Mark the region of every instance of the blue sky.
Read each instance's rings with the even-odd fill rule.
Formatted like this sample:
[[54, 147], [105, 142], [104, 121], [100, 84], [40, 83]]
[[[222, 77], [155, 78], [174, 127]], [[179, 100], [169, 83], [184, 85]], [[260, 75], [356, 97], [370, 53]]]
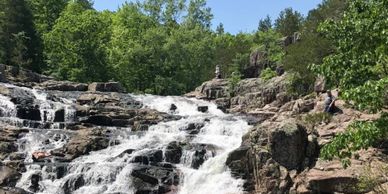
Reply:
[[[251, 32], [257, 29], [258, 22], [261, 18], [265, 18], [269, 14], [273, 21], [276, 19], [280, 11], [288, 7], [290, 7], [300, 12], [305, 16], [307, 15], [308, 11], [316, 7], [323, 0], [208, 0], [208, 6], [211, 7], [214, 18], [212, 22], [214, 29], [221, 21], [224, 25], [225, 31], [235, 34], [241, 31], [244, 32]], [[108, 9], [114, 11], [127, 0], [94, 0], [94, 7], [98, 10]]]

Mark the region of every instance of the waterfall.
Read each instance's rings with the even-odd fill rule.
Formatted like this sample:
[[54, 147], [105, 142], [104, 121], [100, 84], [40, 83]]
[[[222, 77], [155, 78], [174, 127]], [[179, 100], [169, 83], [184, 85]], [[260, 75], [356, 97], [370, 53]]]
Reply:
[[[54, 101], [49, 98], [46, 92], [33, 89], [21, 88], [31, 93], [39, 107], [40, 114], [45, 116], [38, 123], [54, 123], [48, 128], [32, 128], [28, 126], [22, 126], [31, 130], [18, 140], [19, 152], [25, 154], [26, 169], [16, 186], [30, 191], [31, 179], [35, 174], [40, 174], [39, 189], [36, 193], [46, 194], [59, 193], [91, 194], [108, 193], [136, 193], [134, 187], [138, 182], [133, 176], [134, 171], [139, 170], [139, 164], [133, 161], [146, 157], [146, 163], [140, 166], [152, 169], [153, 156], [149, 157], [150, 153], [155, 153], [155, 156], [162, 153], [163, 161], [157, 165], [166, 165], [166, 150], [173, 141], [182, 148], [182, 153], [178, 163], [166, 168], [172, 169], [174, 173], [179, 175], [179, 180], [172, 176], [171, 181], [180, 181], [173, 193], [188, 194], [200, 194], [209, 193], [230, 194], [243, 193], [243, 180], [234, 178], [225, 164], [228, 154], [240, 146], [242, 137], [247, 131], [249, 127], [246, 121], [239, 117], [223, 113], [213, 103], [199, 100], [180, 97], [166, 97], [147, 95], [127, 95], [142, 103], [144, 107], [181, 116], [181, 119], [163, 122], [150, 126], [148, 130], [143, 132], [136, 132], [127, 127], [105, 127], [112, 132], [110, 136], [110, 146], [105, 149], [91, 152], [87, 155], [76, 158], [70, 162], [40, 163], [33, 163], [32, 152], [39, 150], [48, 151], [63, 147], [76, 132], [58, 126], [58, 122], [54, 122], [56, 113], [59, 109], [64, 109], [65, 114], [63, 123], [76, 122], [75, 97], [69, 94], [72, 97], [61, 96], [58, 100]], [[0, 95], [0, 108], [2, 112], [1, 121], [16, 117], [16, 107], [7, 96]], [[204, 113], [197, 110], [198, 106], [208, 106], [208, 111]], [[194, 132], [190, 134], [185, 128], [190, 125], [195, 127]], [[171, 104], [175, 104], [178, 109], [173, 112], [169, 111]]]

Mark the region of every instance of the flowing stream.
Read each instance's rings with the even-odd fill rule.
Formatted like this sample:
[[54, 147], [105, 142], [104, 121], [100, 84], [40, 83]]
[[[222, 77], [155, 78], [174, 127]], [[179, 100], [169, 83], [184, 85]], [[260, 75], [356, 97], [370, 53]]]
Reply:
[[[144, 107], [150, 108], [163, 112], [169, 112], [171, 104], [175, 104], [177, 109], [173, 114], [180, 115], [182, 119], [173, 121], [163, 122], [151, 126], [148, 130], [141, 133], [133, 132], [131, 128], [107, 127], [113, 132], [110, 138], [112, 142], [120, 142], [118, 145], [112, 143], [108, 148], [92, 152], [88, 155], [80, 156], [69, 163], [41, 164], [33, 163], [32, 156], [33, 151], [42, 150], [49, 151], [64, 146], [75, 132], [66, 129], [66, 125], [76, 122], [75, 104], [76, 94], [63, 95], [59, 101], [54, 102], [50, 100], [45, 92], [26, 88], [20, 88], [28, 94], [32, 94], [39, 103], [41, 118], [38, 125], [27, 124], [23, 119], [16, 118], [16, 107], [7, 96], [0, 95], [1, 122], [30, 129], [28, 133], [18, 140], [18, 152], [25, 154], [26, 169], [16, 186], [30, 191], [31, 179], [34, 174], [41, 174], [38, 193], [47, 194], [59, 193], [91, 194], [108, 193], [134, 193], [134, 181], [130, 174], [138, 164], [129, 162], [137, 156], [156, 150], [164, 151], [170, 142], [184, 142], [193, 146], [198, 145], [206, 146], [205, 160], [197, 169], [193, 167], [193, 159], [197, 153], [195, 149], [184, 149], [179, 164], [175, 165], [180, 177], [175, 193], [186, 194], [233, 194], [242, 193], [243, 180], [233, 178], [225, 163], [229, 153], [240, 146], [242, 137], [247, 131], [249, 127], [246, 121], [239, 117], [233, 115], [225, 114], [217, 108], [215, 104], [209, 102], [181, 97], [164, 97], [148, 95], [139, 96], [127, 94], [131, 97], [142, 103]], [[189, 135], [182, 129], [193, 123], [199, 123], [203, 125], [197, 134]], [[64, 109], [65, 117], [63, 122], [54, 122], [57, 109]], [[205, 113], [197, 111], [197, 106], [207, 106], [209, 110]], [[82, 175], [82, 185], [78, 187], [79, 179]], [[17, 87], [10, 85], [3, 84], [7, 87]], [[126, 150], [135, 150], [127, 154]], [[43, 123], [54, 123], [49, 125]]]

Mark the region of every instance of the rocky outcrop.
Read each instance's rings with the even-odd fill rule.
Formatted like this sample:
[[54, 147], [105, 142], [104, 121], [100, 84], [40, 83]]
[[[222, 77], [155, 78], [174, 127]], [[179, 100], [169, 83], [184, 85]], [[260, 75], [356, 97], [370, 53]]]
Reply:
[[45, 90], [50, 90], [67, 91], [87, 91], [88, 87], [88, 85], [83, 83], [78, 83], [67, 81], [60, 81], [50, 80], [39, 84], [39, 85], [34, 88], [37, 88]]
[[164, 155], [166, 162], [168, 162], [176, 164], [180, 163], [181, 158], [182, 154], [182, 145], [179, 143], [175, 141], [171, 142], [170, 142], [166, 148], [165, 152], [164, 150]]
[[176, 193], [177, 191], [180, 178], [179, 173], [174, 167], [165, 165], [160, 167], [156, 166], [140, 166], [136, 168], [131, 172], [131, 176], [134, 177], [133, 181], [133, 185], [136, 189], [136, 193]]
[[[377, 115], [373, 115], [362, 113], [346, 107], [343, 101], [338, 100], [336, 104], [341, 111], [339, 114], [334, 115], [330, 121], [321, 121], [314, 125], [314, 129], [304, 122], [318, 122], [303, 120], [306, 116], [320, 113], [323, 109], [322, 105], [324, 94], [318, 98], [308, 96], [296, 100], [292, 100], [277, 108], [274, 103], [268, 104], [263, 107], [256, 110], [254, 116], [259, 116], [265, 119], [258, 123], [248, 134], [250, 142], [244, 141], [240, 148], [230, 154], [227, 163], [233, 174], [237, 177], [245, 177], [247, 183], [252, 183], [252, 188], [248, 184], [244, 185], [246, 190], [255, 190], [255, 193], [302, 193], [306, 194], [321, 193], [366, 193], [371, 191], [372, 187], [365, 187], [365, 177], [363, 174], [365, 165], [365, 161], [376, 161], [383, 164], [387, 157], [383, 154], [383, 150], [377, 150], [358, 154], [364, 158], [352, 159], [352, 167], [344, 169], [340, 161], [326, 162], [319, 159], [319, 149], [338, 133], [343, 131], [349, 124], [355, 120], [372, 120], [377, 118]], [[374, 185], [384, 184], [388, 180], [384, 180]]]
[[0, 164], [0, 186], [8, 186], [13, 187], [17, 184], [16, 183], [21, 176], [21, 174], [17, 171], [14, 169], [9, 167], [2, 164]]
[[275, 107], [279, 107], [292, 99], [292, 96], [287, 94], [287, 74], [276, 77], [268, 81], [265, 81], [259, 78], [250, 79], [242, 80], [237, 86], [235, 92], [237, 95], [231, 99], [231, 108], [232, 112], [248, 112], [259, 108], [263, 108], [265, 105], [270, 104]]
[[190, 97], [194, 97], [200, 99], [214, 100], [215, 99], [228, 97], [229, 95], [228, 81], [224, 79], [213, 79], [213, 80], [206, 82], [204, 82], [201, 86], [197, 88], [192, 92], [185, 95], [185, 96]]
[[[233, 91], [230, 90], [227, 80], [215, 79], [204, 83], [194, 91], [185, 95], [188, 97], [194, 97], [199, 99], [214, 100], [218, 107], [225, 112], [244, 113], [248, 113], [256, 110], [262, 108], [267, 105], [271, 105], [272, 107], [279, 108], [286, 103], [292, 100], [294, 96], [287, 94], [287, 73], [267, 81], [265, 81], [259, 78], [244, 79], [239, 82]], [[234, 98], [230, 96], [231, 91], [235, 94]]]
[[50, 154], [54, 157], [58, 157], [57, 160], [70, 161], [82, 155], [85, 155], [92, 151], [103, 149], [109, 146], [110, 139], [109, 138], [111, 131], [107, 129], [101, 128], [79, 128], [78, 131], [70, 140], [65, 146], [57, 150], [53, 150]]
[[124, 89], [119, 82], [111, 82], [103, 83], [99, 82], [95, 82], [88, 85], [88, 91], [93, 92], [117, 92], [121, 93], [125, 91]]
[[53, 78], [39, 74], [33, 72], [29, 70], [23, 69], [16, 66], [9, 66], [2, 64], [0, 64], [0, 81], [3, 82], [10, 82], [19, 85], [31, 87], [35, 85], [36, 83], [40, 83], [48, 80], [52, 80]]

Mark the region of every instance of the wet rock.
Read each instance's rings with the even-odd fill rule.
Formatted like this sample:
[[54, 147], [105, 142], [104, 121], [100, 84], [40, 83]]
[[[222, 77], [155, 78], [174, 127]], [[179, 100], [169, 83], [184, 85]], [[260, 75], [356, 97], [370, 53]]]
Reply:
[[0, 159], [2, 160], [6, 158], [4, 157], [7, 157], [10, 153], [15, 152], [17, 151], [17, 147], [14, 142], [0, 142]]
[[24, 189], [12, 187], [0, 187], [0, 194], [33, 194], [29, 192], [24, 190]]
[[12, 160], [24, 160], [26, 156], [24, 153], [12, 153], [9, 155], [9, 159]]
[[166, 148], [165, 152], [164, 153], [165, 158], [166, 162], [168, 162], [176, 164], [180, 163], [180, 161], [182, 154], [182, 147], [178, 142], [174, 141], [175, 142], [170, 142]]
[[127, 154], [129, 155], [133, 153], [135, 150], [133, 149], [128, 149], [124, 151], [115, 157], [116, 158], [120, 158]]
[[206, 149], [202, 148], [204, 149], [196, 150], [195, 152], [192, 160], [192, 164], [191, 167], [195, 169], [199, 169], [200, 166], [204, 163], [207, 158], [206, 153]]
[[36, 121], [40, 121], [41, 119], [41, 113], [38, 106], [17, 105], [16, 107], [17, 111], [17, 117], [23, 119]]
[[131, 174], [132, 176], [140, 179], [144, 182], [148, 183], [152, 185], [156, 185], [160, 183], [159, 182], [158, 178], [156, 178], [146, 173], [141, 170], [134, 170]]
[[217, 108], [226, 113], [227, 111], [230, 107], [230, 99], [228, 98], [218, 98], [220, 99], [216, 99], [215, 102], [217, 106]]
[[177, 106], [175, 104], [171, 104], [170, 109], [169, 110], [173, 112], [175, 112], [177, 110]]
[[85, 120], [81, 120], [81, 122], [86, 123], [95, 124], [93, 125], [108, 126], [112, 126], [112, 118], [108, 117], [110, 116], [100, 115], [92, 115], [94, 116], [90, 116]]
[[134, 177], [134, 185], [136, 192], [134, 193], [165, 193], [173, 190], [179, 183], [179, 175], [176, 169], [168, 169], [159, 167], [151, 166], [141, 166], [136, 168], [132, 171], [131, 176]]
[[40, 175], [38, 174], [33, 174], [33, 176], [32, 174], [30, 178], [31, 180], [31, 184], [29, 188], [29, 189], [35, 193], [36, 192], [39, 190], [39, 181], [42, 179]]
[[21, 176], [21, 174], [14, 169], [3, 165], [3, 164], [0, 163], [0, 187], [14, 187]]
[[136, 156], [135, 157], [133, 161], [135, 163], [140, 163], [146, 165], [150, 164], [155, 165], [155, 164], [163, 161], [163, 154], [162, 150], [152, 150], [142, 155]]
[[193, 135], [198, 134], [203, 127], [204, 127], [204, 123], [191, 123], [186, 127], [179, 130], [181, 130], [185, 131], [189, 134]]
[[64, 193], [71, 193], [76, 190], [85, 185], [85, 181], [82, 175], [78, 175], [80, 176], [77, 176], [70, 178], [62, 185], [62, 189], [64, 190]]
[[56, 166], [55, 170], [56, 174], [56, 179], [60, 179], [64, 177], [66, 175], [67, 171], [67, 167], [63, 165], [59, 165], [61, 166]]
[[197, 110], [200, 112], [203, 112], [204, 113], [208, 111], [208, 106], [198, 106]]
[[81, 130], [74, 136], [70, 140], [65, 146], [59, 149], [50, 151], [52, 156], [61, 157], [65, 157], [66, 161], [72, 160], [82, 155], [85, 155], [92, 151], [95, 151], [107, 148], [109, 145], [110, 140], [109, 137], [109, 130], [104, 129], [100, 128], [87, 128], [82, 130]]
[[228, 157], [226, 161], [226, 165], [230, 168], [233, 176], [235, 177], [242, 178], [246, 179], [247, 177], [247, 170], [249, 170], [247, 167], [247, 161], [248, 153], [250, 149], [248, 146], [242, 146], [228, 154]]
[[64, 109], [60, 109], [55, 112], [54, 122], [65, 122], [65, 111]]

